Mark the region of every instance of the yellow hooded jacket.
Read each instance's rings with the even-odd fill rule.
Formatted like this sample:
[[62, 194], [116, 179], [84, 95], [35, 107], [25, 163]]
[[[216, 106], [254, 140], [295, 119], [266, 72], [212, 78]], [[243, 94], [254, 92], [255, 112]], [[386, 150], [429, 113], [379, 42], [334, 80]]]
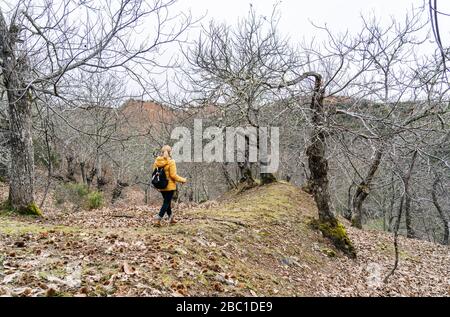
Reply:
[[160, 156], [158, 156], [155, 161], [152, 168], [152, 172], [156, 167], [160, 168], [163, 167], [167, 178], [168, 180], [168, 184], [166, 188], [165, 189], [161, 189], [158, 191], [169, 191], [176, 190], [176, 182], [185, 183], [186, 179], [178, 175], [177, 174], [176, 164], [174, 160], [173, 159]]

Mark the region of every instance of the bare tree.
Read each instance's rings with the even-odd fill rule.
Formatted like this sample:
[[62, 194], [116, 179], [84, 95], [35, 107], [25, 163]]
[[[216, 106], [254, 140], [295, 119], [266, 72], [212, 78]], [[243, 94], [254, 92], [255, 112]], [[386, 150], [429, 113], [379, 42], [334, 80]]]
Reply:
[[[193, 101], [200, 105], [214, 106], [218, 108], [217, 119], [222, 127], [244, 124], [258, 129], [271, 119], [266, 116], [276, 99], [278, 83], [285, 75], [289, 76], [296, 67], [297, 63], [296, 57], [286, 39], [280, 37], [277, 30], [278, 17], [276, 6], [270, 18], [257, 15], [255, 11], [251, 6], [247, 17], [240, 20], [235, 28], [211, 22], [203, 31], [193, 48], [188, 49], [185, 55], [190, 66], [185, 75], [190, 80]], [[240, 173], [240, 182], [254, 183], [254, 173], [246, 150], [245, 161], [239, 163]], [[274, 174], [259, 171], [260, 179], [263, 184], [275, 181]], [[264, 159], [260, 157], [256, 169], [261, 169]], [[246, 135], [246, 146], [248, 150], [250, 137]], [[259, 131], [256, 136], [256, 140], [260, 139]]]
[[[12, 208], [26, 212], [38, 212], [34, 204], [34, 172], [33, 149], [31, 132], [33, 100], [41, 94], [51, 94], [62, 98], [61, 83], [66, 82], [74, 72], [101, 72], [121, 69], [137, 80], [144, 78], [141, 72], [137, 71], [135, 66], [139, 64], [146, 71], [157, 65], [152, 58], [160, 45], [176, 41], [191, 22], [189, 16], [174, 16], [168, 11], [175, 0], [149, 2], [138, 0], [126, 0], [101, 2], [64, 0], [58, 3], [50, 1], [23, 1], [15, 4], [7, 15], [0, 11], [0, 58], [4, 84], [8, 97], [9, 109], [11, 157], [9, 202]], [[153, 29], [136, 43], [131, 35], [149, 28]], [[179, 21], [178, 25], [173, 25], [174, 20]], [[149, 24], [143, 25], [144, 20]]]

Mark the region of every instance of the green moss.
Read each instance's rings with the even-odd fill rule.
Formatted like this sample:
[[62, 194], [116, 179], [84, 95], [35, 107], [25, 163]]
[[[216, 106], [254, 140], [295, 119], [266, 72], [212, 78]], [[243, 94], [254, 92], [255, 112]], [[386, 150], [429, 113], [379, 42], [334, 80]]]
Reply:
[[311, 227], [316, 230], [320, 230], [324, 236], [330, 239], [336, 247], [338, 249], [342, 251], [347, 255], [352, 258], [356, 258], [356, 252], [347, 234], [344, 226], [340, 222], [336, 220], [335, 224], [328, 222], [322, 222], [316, 219], [312, 219], [310, 222]]
[[38, 206], [33, 202], [26, 207], [22, 208], [19, 209], [19, 213], [27, 215], [29, 215], [41, 217], [43, 216], [42, 212]]
[[36, 234], [46, 232], [50, 230], [54, 230], [60, 232], [69, 233], [73, 233], [78, 232], [82, 229], [76, 227], [64, 226], [40, 225], [41, 224], [30, 223], [23, 221], [11, 219], [5, 216], [0, 218], [0, 233], [10, 235], [20, 235], [26, 233], [32, 233]]
[[43, 215], [41, 210], [40, 209], [34, 202], [25, 207], [18, 208], [14, 208], [11, 204], [9, 200], [8, 200], [4, 202], [0, 205], [0, 208], [2, 212], [2, 213], [11, 214], [16, 213], [16, 212], [20, 214], [27, 215], [42, 217]]

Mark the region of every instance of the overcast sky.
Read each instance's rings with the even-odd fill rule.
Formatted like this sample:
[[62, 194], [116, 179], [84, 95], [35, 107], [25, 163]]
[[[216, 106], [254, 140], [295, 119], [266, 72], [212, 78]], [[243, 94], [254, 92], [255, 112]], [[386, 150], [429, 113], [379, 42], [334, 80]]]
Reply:
[[[272, 13], [274, 5], [278, 3], [278, 11], [281, 18], [279, 25], [279, 30], [283, 34], [289, 36], [293, 47], [304, 39], [308, 40], [315, 37], [320, 39], [324, 32], [319, 32], [312, 26], [311, 22], [322, 26], [326, 23], [328, 27], [333, 33], [349, 31], [352, 35], [359, 32], [361, 24], [360, 16], [372, 14], [378, 18], [387, 22], [393, 17], [400, 22], [404, 20], [407, 11], [427, 4], [429, 0], [298, 0], [179, 0], [170, 10], [172, 15], [180, 11], [186, 11], [191, 10], [192, 15], [197, 18], [205, 16], [201, 23], [206, 24], [213, 19], [217, 22], [224, 22], [230, 25], [235, 25], [238, 18], [247, 16], [251, 3], [257, 14], [268, 16]], [[165, 46], [155, 58], [158, 59], [158, 63], [163, 64], [170, 60], [172, 56], [179, 54], [180, 48], [177, 44], [173, 43]], [[439, 20], [442, 41], [444, 47], [450, 47], [450, 16], [440, 15]], [[428, 42], [420, 46], [420, 54], [428, 54], [438, 48], [431, 37]], [[450, 0], [438, 0], [438, 10], [450, 14]], [[192, 28], [186, 36], [192, 40], [198, 37], [199, 28]], [[5, 3], [9, 3], [11, 7], [17, 4], [16, 0], [0, 0], [0, 8], [8, 8]], [[154, 78], [166, 77], [165, 71], [158, 74], [150, 73]], [[428, 11], [424, 13], [424, 19], [429, 19]], [[431, 31], [431, 24], [427, 23], [426, 29]], [[134, 36], [146, 36], [145, 32]], [[60, 0], [54, 0], [56, 5]]]
[[[283, 33], [290, 36], [295, 41], [304, 37], [308, 38], [313, 31], [310, 20], [317, 24], [326, 24], [333, 30], [344, 31], [358, 29], [360, 24], [360, 14], [367, 14], [373, 12], [378, 17], [388, 19], [393, 16], [397, 19], [404, 19], [405, 13], [409, 8], [422, 6], [424, 0], [313, 0], [309, 1], [301, 0], [283, 0], [278, 2], [281, 20], [279, 26]], [[277, 0], [180, 0], [179, 5], [185, 9], [191, 8], [193, 14], [197, 16], [207, 13], [205, 22], [213, 19], [233, 24], [238, 17], [246, 16], [251, 3], [260, 15], [269, 15], [272, 11], [273, 6]], [[439, 22], [444, 44], [450, 43], [450, 17], [441, 16]], [[450, 14], [450, 0], [438, 0], [438, 9]]]

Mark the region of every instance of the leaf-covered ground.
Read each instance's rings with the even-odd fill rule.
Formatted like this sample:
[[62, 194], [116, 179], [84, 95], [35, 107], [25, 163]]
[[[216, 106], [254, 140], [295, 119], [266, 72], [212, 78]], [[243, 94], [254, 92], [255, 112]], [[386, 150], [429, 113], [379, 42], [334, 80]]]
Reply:
[[309, 228], [308, 221], [317, 214], [312, 198], [297, 188], [287, 184], [278, 183], [250, 190], [240, 195], [230, 195], [219, 202], [208, 202], [193, 208], [179, 208], [175, 211], [180, 222], [172, 227], [165, 223], [162, 228], [152, 227], [152, 219], [158, 208], [146, 206], [73, 212], [46, 210], [44, 220], [1, 213], [0, 218], [0, 295], [7, 296], [271, 296], [450, 296], [450, 255], [448, 247], [400, 237], [400, 267], [385, 285], [382, 280], [394, 263], [394, 253], [391, 235], [376, 231], [362, 231], [348, 228], [349, 234], [355, 245], [358, 255], [356, 260], [349, 259], [335, 250], [320, 234]]

